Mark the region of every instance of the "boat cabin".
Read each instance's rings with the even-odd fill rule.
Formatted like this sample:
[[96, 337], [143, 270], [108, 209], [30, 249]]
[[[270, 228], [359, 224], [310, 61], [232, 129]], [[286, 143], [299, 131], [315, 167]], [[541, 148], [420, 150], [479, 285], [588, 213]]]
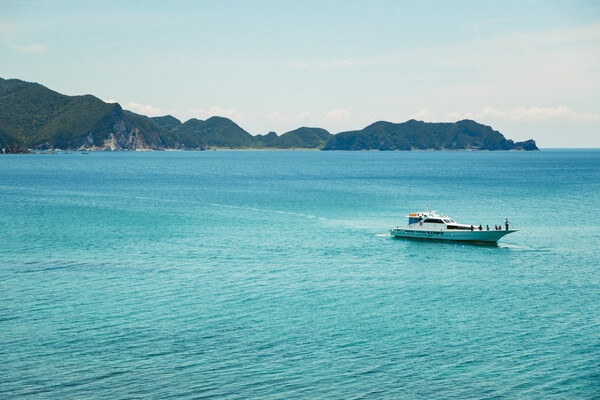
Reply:
[[434, 211], [432, 212], [424, 212], [412, 213], [408, 215], [409, 221], [409, 225], [423, 222], [424, 223], [447, 224], [455, 223], [455, 221], [451, 218], [439, 215]]
[[411, 213], [408, 215], [409, 223], [409, 227], [421, 227], [425, 229], [447, 229], [466, 230], [470, 230], [471, 226], [456, 223], [452, 218], [438, 214], [434, 211], [428, 211], [426, 212]]

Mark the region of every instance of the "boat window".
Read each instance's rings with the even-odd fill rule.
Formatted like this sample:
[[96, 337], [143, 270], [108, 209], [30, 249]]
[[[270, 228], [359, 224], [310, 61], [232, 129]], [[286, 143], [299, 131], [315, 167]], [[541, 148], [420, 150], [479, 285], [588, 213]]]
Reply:
[[440, 219], [427, 219], [423, 221], [426, 223], [432, 223], [443, 224], [444, 222]]
[[419, 217], [410, 217], [409, 215], [409, 224], [413, 224], [417, 223], [422, 219]]

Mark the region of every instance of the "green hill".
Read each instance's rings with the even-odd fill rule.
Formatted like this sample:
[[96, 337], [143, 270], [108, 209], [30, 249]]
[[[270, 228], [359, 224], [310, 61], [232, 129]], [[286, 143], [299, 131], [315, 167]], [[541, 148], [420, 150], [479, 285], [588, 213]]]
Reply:
[[274, 132], [262, 137], [256, 137], [257, 141], [267, 148], [292, 149], [292, 148], [301, 149], [313, 149], [322, 147], [327, 141], [331, 135], [329, 132], [321, 128], [316, 128], [302, 127], [295, 130], [287, 132], [278, 137]]
[[258, 148], [269, 148], [273, 147], [271, 146], [277, 138], [279, 136], [274, 132], [272, 131], [265, 135], [258, 135], [254, 136], [255, 143], [256, 143]]
[[170, 115], [165, 115], [167, 116], [155, 117], [151, 117], [152, 120], [162, 127], [167, 130], [171, 130], [177, 127], [183, 123], [178, 119]]
[[251, 148], [255, 147], [255, 142], [254, 137], [230, 120], [222, 117], [212, 117], [204, 121], [192, 118], [171, 131], [178, 137], [181, 142], [188, 148], [216, 147], [236, 149], [239, 148]]
[[494, 130], [490, 127], [470, 120], [464, 120], [453, 123], [429, 123], [413, 120], [402, 123], [377, 122], [361, 130], [344, 132], [332, 136], [322, 150], [538, 150], [533, 141], [515, 143], [511, 140], [507, 140], [500, 132]]
[[115, 103], [106, 103], [91, 95], [77, 96], [68, 96], [60, 94], [35, 83], [29, 83], [14, 79], [8, 80], [0, 79], [0, 147], [4, 148], [15, 142], [22, 143], [26, 148], [43, 149], [110, 149], [114, 150], [161, 149], [175, 142], [167, 131], [147, 117], [122, 110], [120, 105]]
[[26, 82], [16, 79], [0, 79], [0, 147], [12, 152], [20, 152], [29, 149], [43, 150], [50, 149], [81, 150], [141, 150], [226, 148], [235, 149], [262, 148], [285, 149], [360, 150], [416, 150], [420, 149], [451, 150], [469, 149], [476, 150], [538, 150], [534, 140], [515, 143], [490, 127], [468, 120], [459, 121], [455, 123], [428, 123], [412, 120], [399, 124], [382, 121], [372, 124], [361, 130], [345, 132], [333, 135], [321, 128], [302, 127], [278, 136], [273, 131], [266, 135], [253, 136], [229, 119], [221, 117], [212, 117], [206, 120], [191, 119], [183, 123], [171, 115], [151, 118], [122, 109], [118, 103], [106, 103], [92, 95], [68, 96], [53, 91], [39, 84]]
[[36, 83], [29, 83], [15, 79], [5, 80], [0, 78], [0, 148], [7, 148], [14, 143], [37, 150], [54, 149], [77, 150], [143, 150], [180, 149], [200, 149], [208, 147], [241, 148], [257, 147], [254, 137], [227, 118], [213, 117], [205, 121], [192, 119], [183, 124], [177, 118], [170, 116], [151, 118], [122, 109], [118, 103], [106, 103], [92, 95], [76, 96], [65, 96]]

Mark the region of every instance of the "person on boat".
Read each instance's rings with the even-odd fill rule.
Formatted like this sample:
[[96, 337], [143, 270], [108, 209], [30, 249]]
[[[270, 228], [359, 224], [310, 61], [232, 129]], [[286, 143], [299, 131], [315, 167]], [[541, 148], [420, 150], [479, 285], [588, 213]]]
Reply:
[[473, 225], [471, 225], [470, 228], [471, 231], [475, 230], [474, 229]]
[[506, 217], [505, 222], [506, 230], [509, 230], [509, 221]]
[[479, 226], [479, 227], [480, 232], [481, 231], [483, 230], [482, 225]]
[[486, 230], [489, 231], [490, 230], [489, 225], [486, 225]]

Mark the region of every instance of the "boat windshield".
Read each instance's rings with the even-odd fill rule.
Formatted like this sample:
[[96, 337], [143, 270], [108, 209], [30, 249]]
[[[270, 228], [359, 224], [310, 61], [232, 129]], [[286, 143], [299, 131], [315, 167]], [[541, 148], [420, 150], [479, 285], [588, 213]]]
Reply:
[[449, 218], [446, 218], [442, 220], [446, 223], [454, 223], [454, 220]]

